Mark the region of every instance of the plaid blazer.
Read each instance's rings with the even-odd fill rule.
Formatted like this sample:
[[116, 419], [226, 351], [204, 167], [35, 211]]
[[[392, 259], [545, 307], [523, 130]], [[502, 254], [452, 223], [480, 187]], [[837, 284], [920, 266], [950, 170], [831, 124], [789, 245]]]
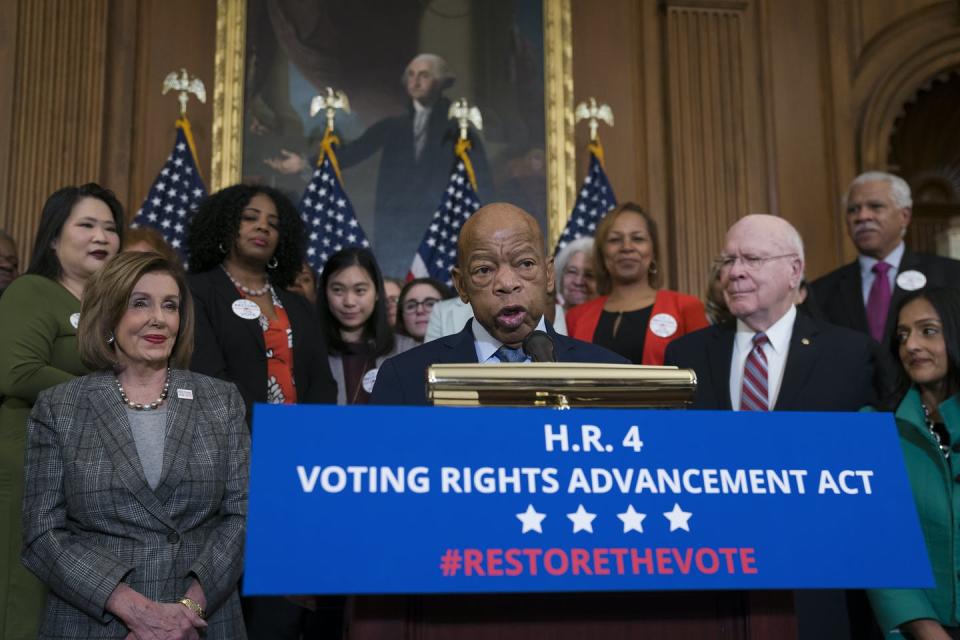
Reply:
[[23, 507], [24, 564], [50, 588], [39, 638], [124, 638], [128, 632], [124, 624], [103, 609], [109, 596], [121, 581], [155, 601], [176, 602], [196, 576], [208, 600], [208, 640], [245, 638], [237, 588], [241, 572], [247, 501], [248, 466], [250, 445], [243, 400], [233, 384], [184, 370], [172, 370], [161, 480], [155, 490], [148, 486], [125, 411], [112, 372], [96, 372], [41, 392], [29, 419]]

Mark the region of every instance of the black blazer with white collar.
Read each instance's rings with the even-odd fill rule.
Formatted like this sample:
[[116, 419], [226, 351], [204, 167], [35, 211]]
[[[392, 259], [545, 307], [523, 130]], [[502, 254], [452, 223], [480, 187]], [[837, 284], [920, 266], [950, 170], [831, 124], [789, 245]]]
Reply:
[[[380, 367], [369, 404], [392, 405], [427, 405], [425, 382], [426, 369], [434, 364], [476, 363], [477, 359], [474, 338], [471, 326], [472, 318], [459, 333], [440, 338], [388, 359]], [[546, 328], [554, 343], [558, 362], [629, 364], [626, 359], [604, 348], [556, 333], [548, 322]]]
[[[860, 333], [813, 319], [799, 310], [794, 325], [780, 389], [774, 409], [798, 411], [855, 411], [875, 401], [876, 348], [868, 337]], [[679, 338], [668, 345], [665, 356], [665, 364], [694, 369], [697, 375], [697, 390], [693, 409], [732, 410], [729, 390], [731, 362], [736, 330], [736, 321], [705, 328]]]

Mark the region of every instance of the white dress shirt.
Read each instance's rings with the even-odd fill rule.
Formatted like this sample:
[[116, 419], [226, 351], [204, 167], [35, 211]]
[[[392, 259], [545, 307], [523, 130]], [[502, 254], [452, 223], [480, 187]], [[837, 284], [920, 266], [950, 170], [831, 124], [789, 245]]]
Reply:
[[[473, 319], [471, 323], [478, 363], [485, 364], [500, 364], [501, 360], [495, 355], [496, 351], [504, 344], [492, 336], [480, 323]], [[542, 331], [546, 332], [545, 318], [541, 317], [536, 329]], [[526, 362], [530, 362], [530, 358], [528, 354]]]
[[[879, 261], [877, 259], [863, 255], [859, 255], [858, 259], [861, 269], [862, 293], [864, 305], [866, 305], [871, 287], [875, 278], [875, 275], [872, 269]], [[893, 292], [895, 287], [895, 281], [905, 249], [905, 245], [902, 241], [883, 261], [892, 266], [892, 268], [888, 270], [887, 275], [890, 286], [890, 291]]]
[[[771, 410], [775, 407], [782, 381], [797, 311], [795, 306], [791, 306], [789, 310], [765, 332], [769, 342], [763, 348], [767, 361], [768, 381], [768, 405]], [[730, 396], [732, 409], [739, 412], [743, 372], [747, 357], [753, 348], [752, 339], [757, 334], [738, 318], [730, 371]]]

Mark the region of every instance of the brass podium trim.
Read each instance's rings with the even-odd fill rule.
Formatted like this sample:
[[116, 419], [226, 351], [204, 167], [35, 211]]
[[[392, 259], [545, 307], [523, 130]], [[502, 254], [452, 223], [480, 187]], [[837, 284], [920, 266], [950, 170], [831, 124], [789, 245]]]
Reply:
[[528, 363], [524, 364], [438, 364], [427, 368], [427, 398], [437, 406], [477, 406], [582, 408], [686, 408], [693, 402], [697, 381], [694, 370], [671, 367], [583, 363]]

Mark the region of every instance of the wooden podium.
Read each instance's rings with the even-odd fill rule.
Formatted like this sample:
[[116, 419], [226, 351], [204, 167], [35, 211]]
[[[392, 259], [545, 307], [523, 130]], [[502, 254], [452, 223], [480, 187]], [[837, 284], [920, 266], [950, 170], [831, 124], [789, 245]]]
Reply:
[[676, 591], [656, 592], [602, 592], [547, 594], [487, 594], [406, 596], [364, 596], [352, 598], [348, 607], [347, 637], [353, 640], [598, 640], [655, 639], [688, 640], [793, 640], [798, 636], [791, 591]]
[[[540, 640], [671, 639], [684, 640], [793, 640], [798, 636], [792, 591], [650, 591], [646, 592], [614, 592], [358, 596], [349, 599], [346, 636], [352, 640]], [[574, 365], [537, 363], [522, 365], [435, 365], [428, 370], [428, 396], [435, 404], [467, 406], [529, 406], [653, 408], [682, 408], [690, 402], [697, 382], [693, 371], [666, 367], [641, 367], [625, 365]]]

